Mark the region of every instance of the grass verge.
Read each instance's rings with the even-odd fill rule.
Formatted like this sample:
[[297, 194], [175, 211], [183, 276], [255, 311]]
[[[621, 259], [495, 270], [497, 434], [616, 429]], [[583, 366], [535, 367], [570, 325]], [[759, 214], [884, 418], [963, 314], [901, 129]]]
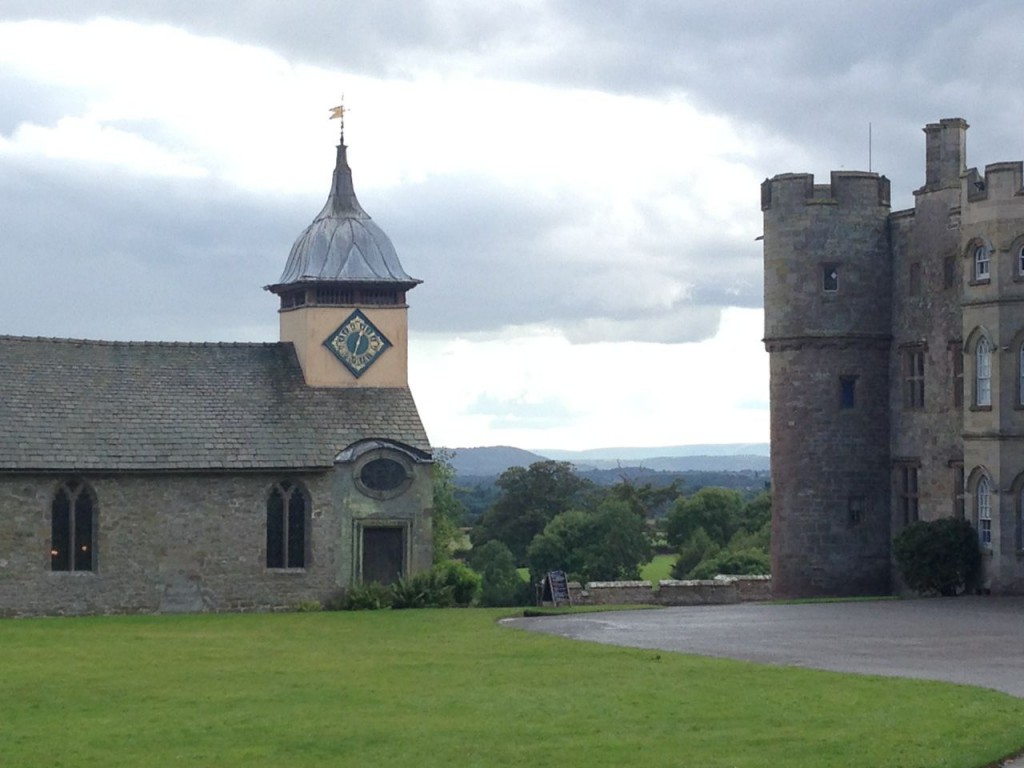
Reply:
[[423, 610], [376, 612], [20, 620], [0, 622], [0, 740], [3, 766], [345, 766], [671, 766], [690, 765], [702, 768], [912, 766], [978, 768], [1022, 746], [1024, 701], [986, 690], [920, 681], [862, 677], [588, 644], [497, 627], [500, 610]]

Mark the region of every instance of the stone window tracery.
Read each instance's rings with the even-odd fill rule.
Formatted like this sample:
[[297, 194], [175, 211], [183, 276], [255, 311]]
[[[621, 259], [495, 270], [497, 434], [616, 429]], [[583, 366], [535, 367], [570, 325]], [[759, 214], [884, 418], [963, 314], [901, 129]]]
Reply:
[[985, 548], [990, 548], [992, 543], [992, 522], [991, 489], [990, 482], [987, 476], [982, 476], [978, 481], [976, 489], [976, 525], [980, 545]]
[[290, 481], [281, 481], [273, 486], [268, 496], [266, 511], [266, 568], [293, 569], [305, 567], [307, 558], [307, 540], [309, 509], [309, 504], [305, 493], [299, 485]]
[[95, 567], [96, 509], [94, 494], [83, 482], [75, 480], [63, 483], [57, 490], [51, 505], [51, 538], [50, 547], [51, 571], [93, 571]]
[[903, 360], [904, 388], [904, 406], [911, 410], [918, 410], [924, 408], [925, 374], [925, 351], [923, 347], [916, 347], [904, 350]]
[[975, 405], [980, 406], [991, 406], [992, 401], [991, 384], [991, 346], [987, 337], [983, 336], [978, 340], [975, 355], [975, 361], [976, 365], [975, 372], [976, 385], [975, 390]]
[[919, 468], [916, 462], [907, 462], [897, 466], [897, 488], [898, 506], [904, 526], [919, 520], [919, 497], [918, 486], [919, 480], [918, 476]]

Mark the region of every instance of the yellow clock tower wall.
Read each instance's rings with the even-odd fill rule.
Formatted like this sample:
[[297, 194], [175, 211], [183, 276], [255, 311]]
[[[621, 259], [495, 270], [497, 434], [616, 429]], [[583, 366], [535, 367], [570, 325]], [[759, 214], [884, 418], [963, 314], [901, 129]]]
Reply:
[[371, 307], [363, 305], [358, 308], [391, 344], [359, 377], [351, 372], [324, 343], [347, 319], [357, 307], [304, 307], [280, 311], [280, 337], [282, 341], [293, 342], [307, 385], [318, 387], [408, 387], [408, 338], [407, 307]]

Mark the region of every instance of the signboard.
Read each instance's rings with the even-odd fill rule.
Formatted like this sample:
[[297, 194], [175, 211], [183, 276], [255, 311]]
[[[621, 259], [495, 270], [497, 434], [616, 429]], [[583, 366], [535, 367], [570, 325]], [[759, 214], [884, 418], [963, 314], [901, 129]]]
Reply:
[[568, 583], [566, 575], [564, 571], [552, 571], [547, 574], [548, 589], [550, 590], [550, 597], [552, 602], [556, 607], [560, 603], [567, 605], [571, 605], [571, 600], [568, 587]]

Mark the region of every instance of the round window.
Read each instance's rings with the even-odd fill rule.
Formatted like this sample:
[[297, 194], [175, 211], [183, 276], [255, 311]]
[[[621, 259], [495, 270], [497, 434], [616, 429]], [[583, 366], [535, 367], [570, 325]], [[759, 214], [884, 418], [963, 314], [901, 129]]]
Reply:
[[362, 468], [359, 474], [359, 479], [364, 486], [372, 491], [381, 492], [396, 491], [406, 482], [408, 476], [405, 466], [396, 460], [388, 458], [376, 458], [366, 463]]

